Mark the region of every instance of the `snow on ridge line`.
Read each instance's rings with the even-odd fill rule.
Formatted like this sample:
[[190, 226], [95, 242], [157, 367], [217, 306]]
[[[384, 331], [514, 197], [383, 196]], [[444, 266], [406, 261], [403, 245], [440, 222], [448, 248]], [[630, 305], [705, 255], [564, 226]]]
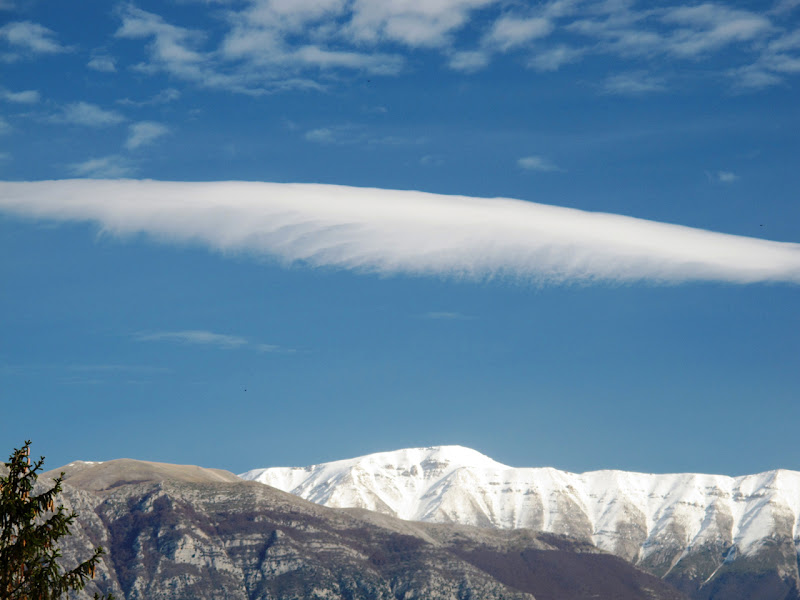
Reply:
[[[579, 473], [557, 469], [552, 467], [514, 467], [500, 463], [476, 450], [461, 445], [444, 445], [438, 446], [411, 448], [374, 453], [361, 456], [305, 466], [279, 466], [253, 469], [237, 475], [242, 479], [255, 480], [258, 475], [270, 471], [293, 471], [299, 473], [311, 473], [321, 468], [330, 469], [350, 467], [367, 462], [374, 464], [382, 461], [387, 465], [397, 465], [406, 463], [413, 456], [423, 455], [427, 458], [442, 457], [458, 463], [458, 467], [489, 468], [500, 470], [550, 472], [583, 478], [607, 476], [626, 477], [653, 477], [658, 478], [681, 477], [697, 477], [729, 480], [733, 482], [746, 480], [751, 481], [755, 478], [764, 477], [776, 478], [783, 474], [800, 476], [800, 471], [779, 468], [757, 473], [734, 476], [719, 474], [693, 473], [650, 473], [612, 469], [601, 469]], [[465, 459], [474, 458], [474, 463]]]
[[358, 464], [383, 465], [392, 465], [417, 464], [427, 460], [439, 460], [460, 466], [479, 467], [491, 467], [503, 469], [510, 469], [514, 468], [495, 461], [475, 450], [459, 445], [436, 446], [404, 449], [374, 453], [358, 457], [343, 459], [301, 467], [270, 467], [253, 469], [239, 475], [242, 479], [255, 480], [257, 476], [267, 471], [274, 471], [278, 470], [304, 472], [308, 473], [320, 469], [340, 469], [352, 467]]
[[[292, 467], [257, 469], [240, 475], [328, 506], [368, 508], [410, 520], [453, 521], [469, 524], [487, 524], [500, 528], [535, 527], [548, 531], [559, 527], [558, 507], [565, 501], [578, 509], [593, 530], [592, 538], [599, 547], [613, 551], [618, 539], [618, 525], [627, 519], [626, 506], [641, 514], [648, 542], [667, 534], [676, 521], [685, 531], [687, 547], [710, 536], [730, 536], [741, 552], [755, 551], [768, 535], [777, 512], [787, 509], [795, 516], [791, 534], [800, 538], [800, 471], [778, 470], [736, 477], [688, 473], [658, 475], [614, 470], [601, 470], [577, 474], [550, 468], [515, 468], [498, 463], [474, 450], [458, 446], [439, 446], [385, 452], [301, 468]], [[708, 510], [718, 510], [731, 515], [731, 531], [727, 534], [710, 528], [704, 518]], [[531, 494], [541, 503], [534, 507]]]

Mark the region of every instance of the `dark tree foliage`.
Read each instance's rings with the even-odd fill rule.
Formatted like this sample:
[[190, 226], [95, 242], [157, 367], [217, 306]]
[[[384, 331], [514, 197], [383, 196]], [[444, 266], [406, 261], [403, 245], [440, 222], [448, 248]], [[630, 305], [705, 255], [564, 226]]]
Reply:
[[70, 571], [64, 571], [58, 563], [61, 554], [58, 548], [59, 539], [69, 535], [76, 514], [56, 505], [64, 474], [53, 480], [55, 484], [51, 489], [38, 495], [32, 495], [35, 483], [44, 462], [44, 456], [30, 465], [30, 441], [26, 441], [22, 448], [15, 450], [5, 465], [8, 470], [7, 475], [0, 478], [0, 600], [49, 600], [62, 598], [71, 591], [83, 589], [87, 580], [93, 578], [98, 561], [104, 552], [101, 547], [96, 548], [90, 558]]

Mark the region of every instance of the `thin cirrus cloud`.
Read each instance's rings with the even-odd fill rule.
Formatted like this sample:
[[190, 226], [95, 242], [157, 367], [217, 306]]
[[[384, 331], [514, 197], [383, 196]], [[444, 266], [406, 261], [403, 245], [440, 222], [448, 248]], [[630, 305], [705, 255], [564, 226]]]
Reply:
[[135, 123], [129, 127], [129, 135], [125, 144], [126, 148], [132, 150], [147, 145], [151, 144], [160, 138], [169, 133], [169, 128], [162, 124], [156, 122], [146, 121]]
[[638, 71], [609, 76], [605, 81], [602, 88], [603, 92], [610, 95], [624, 95], [635, 96], [665, 91], [666, 89], [662, 79], [657, 77], [652, 76], [644, 72]]
[[228, 350], [239, 349], [249, 349], [264, 352], [286, 353], [292, 351], [276, 345], [253, 342], [241, 336], [223, 334], [205, 330], [180, 330], [174, 331], [140, 332], [133, 337], [138, 341], [147, 342], [167, 342], [191, 345], [205, 346]]
[[82, 162], [69, 165], [70, 172], [77, 176], [99, 178], [119, 178], [129, 176], [133, 174], [135, 169], [124, 157], [117, 155], [111, 155], [103, 157], [89, 159]]
[[536, 284], [644, 281], [671, 283], [694, 280], [711, 280], [741, 283], [772, 281], [800, 283], [800, 244], [744, 237], [627, 217], [502, 198], [492, 199], [330, 185], [241, 182], [164, 182], [145, 180], [67, 180], [34, 182], [0, 182], [0, 212], [35, 219], [96, 222], [105, 232], [122, 236], [146, 234], [159, 241], [201, 244], [220, 252], [243, 252], [293, 263], [349, 269], [362, 272], [462, 278], [469, 280], [505, 279]]

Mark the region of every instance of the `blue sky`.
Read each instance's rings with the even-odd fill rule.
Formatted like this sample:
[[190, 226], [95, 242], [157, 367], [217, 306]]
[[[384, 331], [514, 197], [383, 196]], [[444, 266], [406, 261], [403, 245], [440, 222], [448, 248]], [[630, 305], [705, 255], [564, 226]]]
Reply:
[[56, 3], [0, 0], [0, 343], [0, 439], [8, 450], [30, 437], [50, 464], [128, 457], [244, 470], [271, 465], [301, 465], [410, 446], [463, 444], [513, 466], [551, 466], [576, 471], [611, 468], [656, 472], [697, 471], [742, 474], [776, 468], [800, 469], [797, 439], [800, 343], [800, 220], [799, 1], [676, 3], [465, 0], [286, 0]]

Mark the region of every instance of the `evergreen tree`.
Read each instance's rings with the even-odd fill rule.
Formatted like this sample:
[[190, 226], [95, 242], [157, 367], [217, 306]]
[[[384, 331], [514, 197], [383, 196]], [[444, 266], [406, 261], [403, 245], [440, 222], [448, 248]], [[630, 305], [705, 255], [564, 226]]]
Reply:
[[8, 470], [7, 475], [0, 478], [0, 600], [52, 600], [61, 598], [71, 591], [83, 589], [87, 580], [93, 578], [98, 561], [104, 552], [101, 547], [96, 548], [90, 558], [70, 571], [63, 571], [57, 560], [61, 555], [57, 545], [60, 539], [70, 534], [70, 528], [77, 515], [73, 512], [67, 512], [63, 506], [56, 507], [56, 500], [61, 491], [64, 473], [54, 480], [55, 486], [39, 495], [32, 495], [35, 483], [44, 462], [43, 456], [31, 466], [30, 457], [30, 441], [26, 441], [22, 448], [15, 450], [5, 465]]

